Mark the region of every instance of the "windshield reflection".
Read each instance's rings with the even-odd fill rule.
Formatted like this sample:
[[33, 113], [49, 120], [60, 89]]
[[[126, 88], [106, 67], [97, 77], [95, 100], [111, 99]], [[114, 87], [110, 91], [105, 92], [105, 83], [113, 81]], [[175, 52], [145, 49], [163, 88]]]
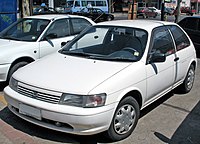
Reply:
[[92, 27], [84, 33], [83, 33], [77, 38], [70, 43], [60, 51], [63, 54], [69, 55], [78, 56], [95, 59], [105, 60], [124, 61], [138, 61], [142, 56], [143, 55], [147, 40], [147, 33], [145, 30], [127, 27], [104, 26], [95, 26], [93, 27]]

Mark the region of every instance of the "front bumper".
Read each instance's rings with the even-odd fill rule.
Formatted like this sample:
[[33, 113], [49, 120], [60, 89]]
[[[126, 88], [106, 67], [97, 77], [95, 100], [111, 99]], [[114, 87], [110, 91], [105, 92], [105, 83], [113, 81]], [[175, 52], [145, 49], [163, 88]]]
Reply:
[[[95, 108], [83, 108], [54, 104], [44, 102], [24, 96], [14, 91], [8, 86], [4, 89], [4, 96], [6, 100], [8, 103], [8, 108], [15, 114], [23, 119], [40, 126], [59, 131], [69, 133], [81, 135], [89, 135], [99, 133], [104, 131], [108, 129], [112, 120], [112, 118], [114, 114], [117, 103], [101, 107]], [[39, 111], [41, 117], [41, 121], [29, 115], [20, 113], [20, 105], [24, 104], [30, 108]]]
[[3, 82], [7, 80], [7, 75], [11, 64], [0, 64], [0, 82]]

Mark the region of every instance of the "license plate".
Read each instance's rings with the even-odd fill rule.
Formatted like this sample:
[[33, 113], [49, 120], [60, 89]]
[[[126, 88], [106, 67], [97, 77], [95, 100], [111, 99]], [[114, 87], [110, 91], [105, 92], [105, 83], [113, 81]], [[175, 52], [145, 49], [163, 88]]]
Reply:
[[35, 118], [39, 120], [41, 120], [41, 113], [40, 109], [27, 105], [23, 104], [19, 104], [19, 113], [29, 116]]

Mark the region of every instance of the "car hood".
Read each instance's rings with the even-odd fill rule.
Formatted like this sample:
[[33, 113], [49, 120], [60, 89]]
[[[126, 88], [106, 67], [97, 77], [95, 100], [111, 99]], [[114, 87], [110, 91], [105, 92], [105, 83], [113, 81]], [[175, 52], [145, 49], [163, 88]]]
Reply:
[[50, 55], [28, 65], [18, 70], [13, 76], [16, 79], [26, 84], [34, 86], [45, 89], [66, 93], [81, 94], [89, 94], [90, 91], [117, 73], [131, 64], [126, 62], [118, 62], [98, 60], [90, 59], [79, 57], [63, 55], [58, 53]]
[[13, 50], [13, 48], [20, 47], [22, 47], [28, 44], [30, 44], [30, 42], [25, 42], [12, 40], [2, 39], [0, 39], [0, 55], [4, 55], [6, 53], [10, 53], [10, 50]]
[[5, 50], [6, 48], [4, 47], [11, 48], [14, 46], [14, 47], [21, 46], [21, 45], [29, 43], [29, 42], [16, 41], [14, 40], [0, 39], [0, 50], [1, 52]]

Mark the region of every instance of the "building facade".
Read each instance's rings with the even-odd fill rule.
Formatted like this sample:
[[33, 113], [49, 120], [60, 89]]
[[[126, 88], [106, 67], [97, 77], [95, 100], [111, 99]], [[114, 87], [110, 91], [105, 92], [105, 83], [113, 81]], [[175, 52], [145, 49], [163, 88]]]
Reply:
[[[127, 12], [130, 4], [133, 3], [134, 0], [108, 0], [110, 12]], [[138, 8], [139, 7], [155, 7], [159, 9], [161, 9], [162, 0], [136, 0]], [[50, 7], [58, 7], [66, 3], [66, 0], [31, 0], [33, 1], [33, 5], [40, 5], [41, 3], [45, 3]], [[179, 5], [182, 7], [189, 7], [196, 10], [197, 14], [198, 13], [200, 12], [200, 0], [182, 0], [181, 4]], [[169, 3], [165, 3], [165, 6], [168, 7], [175, 8], [177, 5], [177, 1], [179, 0], [171, 0], [171, 2]]]

